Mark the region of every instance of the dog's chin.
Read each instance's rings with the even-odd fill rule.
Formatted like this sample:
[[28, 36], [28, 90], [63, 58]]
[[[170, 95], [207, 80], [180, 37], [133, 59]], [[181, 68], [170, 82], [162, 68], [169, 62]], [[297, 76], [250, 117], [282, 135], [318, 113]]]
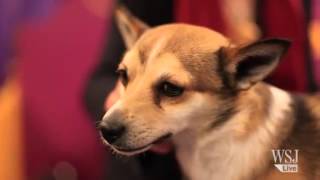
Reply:
[[112, 150], [121, 155], [130, 156], [131, 156], [135, 155], [140, 154], [147, 151], [154, 145], [162, 143], [162, 142], [171, 137], [171, 133], [168, 133], [158, 138], [152, 142], [146, 145], [136, 148], [124, 148], [112, 145], [108, 143], [104, 140], [103, 140], [105, 144], [106, 144], [112, 148]]
[[121, 155], [129, 156], [133, 156], [134, 155], [140, 154], [147, 151], [151, 148], [153, 144], [149, 144], [149, 145], [144, 146], [140, 148], [129, 149], [125, 149], [113, 146], [112, 144], [111, 146], [112, 150]]

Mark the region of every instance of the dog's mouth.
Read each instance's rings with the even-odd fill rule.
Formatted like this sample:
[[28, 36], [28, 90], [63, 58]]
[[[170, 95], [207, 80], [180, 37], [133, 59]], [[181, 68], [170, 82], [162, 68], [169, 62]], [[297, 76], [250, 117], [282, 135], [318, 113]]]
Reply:
[[128, 155], [133, 155], [138, 154], [144, 152], [148, 150], [153, 146], [151, 145], [159, 144], [170, 138], [173, 135], [170, 133], [168, 133], [164, 135], [155, 140], [149, 144], [146, 145], [141, 147], [135, 148], [124, 148], [111, 145], [112, 149], [121, 154]]

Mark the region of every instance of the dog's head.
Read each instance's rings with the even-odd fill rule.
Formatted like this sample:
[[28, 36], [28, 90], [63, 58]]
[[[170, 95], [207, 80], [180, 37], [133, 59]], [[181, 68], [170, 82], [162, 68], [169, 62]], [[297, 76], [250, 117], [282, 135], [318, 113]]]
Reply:
[[271, 39], [257, 42], [244, 46], [233, 46], [228, 39], [216, 32], [203, 27], [181, 24], [171, 24], [150, 28], [144, 23], [132, 15], [123, 7], [116, 10], [117, 22], [127, 48], [127, 51], [119, 66], [118, 71], [122, 84], [123, 92], [120, 99], [108, 110], [100, 124], [102, 136], [106, 142], [118, 152], [129, 155], [145, 151], [153, 144], [165, 138], [189, 128], [201, 127], [204, 121], [220, 122], [228, 118], [233, 110], [231, 105], [239, 93], [245, 91], [264, 78], [276, 67], [282, 54], [288, 49], [289, 42], [285, 40]]

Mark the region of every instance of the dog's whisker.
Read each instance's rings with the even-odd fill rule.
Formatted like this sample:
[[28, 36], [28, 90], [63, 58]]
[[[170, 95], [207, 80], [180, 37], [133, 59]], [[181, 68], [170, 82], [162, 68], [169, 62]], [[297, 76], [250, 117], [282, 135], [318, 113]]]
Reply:
[[95, 128], [97, 128], [97, 129], [101, 128], [101, 121], [96, 121], [95, 124]]

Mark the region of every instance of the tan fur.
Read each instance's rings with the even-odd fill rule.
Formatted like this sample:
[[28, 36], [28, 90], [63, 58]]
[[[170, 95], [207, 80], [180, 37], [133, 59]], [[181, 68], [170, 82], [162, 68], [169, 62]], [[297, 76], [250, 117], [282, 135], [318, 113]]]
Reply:
[[[148, 150], [156, 140], [166, 134], [172, 134], [177, 154], [177, 158], [186, 177], [192, 180], [208, 180], [212, 179], [245, 180], [257, 179], [268, 180], [292, 179], [296, 180], [313, 179], [319, 179], [320, 162], [312, 161], [311, 156], [320, 161], [320, 157], [315, 157], [320, 151], [316, 149], [320, 144], [317, 139], [320, 127], [320, 98], [308, 96], [297, 102], [289, 93], [259, 81], [272, 71], [278, 62], [280, 55], [273, 57], [274, 61], [264, 64], [258, 69], [245, 75], [253, 75], [246, 79], [237, 79], [240, 63], [245, 58], [256, 54], [269, 58], [266, 53], [275, 54], [282, 51], [281, 45], [264, 43], [242, 47], [231, 44], [229, 40], [220, 34], [206, 28], [183, 24], [170, 24], [148, 29], [135, 42], [128, 47], [128, 51], [119, 65], [119, 69], [126, 69], [129, 79], [120, 99], [106, 114], [101, 123], [101, 127], [107, 127], [109, 123], [115, 119], [126, 126], [127, 131], [120, 143], [111, 145], [104, 141], [119, 153], [126, 155], [132, 155]], [[301, 151], [299, 165], [299, 173], [288, 174], [278, 173], [273, 164], [272, 154], [271, 150], [279, 148], [297, 148]], [[161, 78], [184, 88], [183, 95], [176, 97], [167, 97], [159, 94], [157, 88]], [[306, 116], [310, 121], [304, 121], [299, 110], [303, 110], [304, 106], [312, 112]], [[140, 149], [129, 153], [119, 150], [121, 146], [131, 149]], [[256, 46], [267, 48], [247, 52], [247, 50]], [[304, 145], [305, 137], [312, 138], [309, 145]], [[316, 135], [308, 135], [308, 130], [314, 131]], [[124, 18], [127, 25], [130, 18]]]
[[[217, 44], [225, 46], [230, 46], [229, 41], [218, 33], [215, 33], [206, 28], [183, 24], [176, 24], [172, 25], [164, 25], [147, 31], [137, 42], [133, 50], [143, 52], [145, 60], [154, 59], [155, 54], [159, 55], [163, 53], [171, 53], [181, 60], [184, 67], [194, 76], [198, 76], [196, 80], [201, 80], [204, 82], [194, 82], [193, 87], [197, 89], [207, 89], [201, 86], [214, 86], [211, 88], [219, 87], [221, 83], [220, 79], [216, 78], [215, 71], [211, 68], [216, 67], [213, 55], [213, 53], [222, 46], [217, 46]], [[160, 33], [162, 38], [158, 38]], [[162, 50], [158, 50], [161, 46]], [[155, 44], [158, 46], [155, 48]]]

